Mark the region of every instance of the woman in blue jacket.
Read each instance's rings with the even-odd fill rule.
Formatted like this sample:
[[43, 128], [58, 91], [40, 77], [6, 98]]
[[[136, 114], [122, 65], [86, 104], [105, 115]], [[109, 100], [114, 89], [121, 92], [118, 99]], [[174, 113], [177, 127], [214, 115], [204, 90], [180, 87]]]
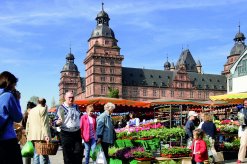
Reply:
[[0, 74], [0, 156], [1, 164], [22, 164], [22, 160], [20, 148], [13, 126], [13, 122], [21, 122], [22, 118], [22, 116], [20, 104], [19, 100], [20, 98], [20, 94], [15, 88], [18, 80], [14, 75], [7, 71], [5, 71]]
[[108, 150], [109, 146], [113, 144], [114, 144], [115, 138], [116, 140], [116, 135], [112, 121], [111, 115], [114, 109], [115, 109], [115, 105], [112, 103], [108, 102], [108, 103], [104, 105], [104, 109], [105, 111], [98, 117], [96, 121], [97, 123], [96, 133], [97, 135], [97, 144], [101, 144], [103, 151], [107, 160], [109, 161]]

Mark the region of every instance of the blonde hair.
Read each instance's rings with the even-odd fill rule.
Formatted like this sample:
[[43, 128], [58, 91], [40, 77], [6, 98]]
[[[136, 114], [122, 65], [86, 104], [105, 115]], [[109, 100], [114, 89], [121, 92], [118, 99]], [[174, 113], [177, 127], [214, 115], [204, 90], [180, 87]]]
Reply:
[[109, 102], [104, 105], [104, 110], [114, 110], [115, 109], [115, 105], [113, 103]]
[[211, 114], [209, 113], [204, 113], [204, 121], [213, 121], [213, 118]]
[[90, 111], [94, 110], [94, 108], [92, 104], [91, 104], [86, 107], [86, 111], [87, 113], [90, 109]]

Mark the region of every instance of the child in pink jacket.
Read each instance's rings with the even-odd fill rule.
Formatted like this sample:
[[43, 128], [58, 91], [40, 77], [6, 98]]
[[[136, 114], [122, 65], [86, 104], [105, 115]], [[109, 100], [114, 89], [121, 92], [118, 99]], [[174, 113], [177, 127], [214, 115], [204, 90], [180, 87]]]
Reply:
[[193, 156], [192, 157], [192, 163], [200, 164], [204, 164], [204, 161], [207, 160], [208, 160], [208, 154], [206, 142], [203, 139], [204, 133], [201, 129], [197, 129], [193, 131], [193, 137], [194, 139], [191, 146]]

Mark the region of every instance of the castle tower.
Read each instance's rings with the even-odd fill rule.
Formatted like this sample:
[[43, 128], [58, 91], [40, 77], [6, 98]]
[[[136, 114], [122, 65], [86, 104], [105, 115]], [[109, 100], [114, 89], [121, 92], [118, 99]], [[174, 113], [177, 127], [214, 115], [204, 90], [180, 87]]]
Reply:
[[230, 74], [230, 69], [231, 67], [239, 57], [242, 53], [246, 47], [245, 42], [244, 42], [246, 38], [245, 37], [243, 33], [241, 32], [240, 31], [240, 24], [239, 27], [238, 25], [239, 29], [239, 30], [237, 34], [236, 34], [234, 39], [232, 39], [236, 42], [235, 43], [232, 49], [231, 50], [230, 54], [231, 55], [227, 56], [227, 61], [224, 65], [224, 71], [222, 71], [222, 75], [226, 75], [228, 77]]
[[119, 90], [119, 97], [122, 97], [122, 62], [124, 58], [120, 53], [120, 49], [117, 44], [118, 40], [115, 37], [113, 30], [109, 26], [109, 21], [110, 19], [108, 15], [104, 10], [103, 5], [104, 5], [102, 2], [102, 10], [97, 15], [96, 20], [97, 24], [90, 37], [88, 41], [89, 47], [86, 56], [84, 60], [86, 75], [85, 80], [86, 98], [93, 97], [106, 96], [108, 92], [109, 87]]
[[202, 66], [200, 60], [198, 60], [196, 64], [196, 66], [198, 73], [200, 73], [201, 75], [202, 71]]
[[168, 58], [167, 56], [167, 60], [164, 64], [164, 70], [170, 70], [171, 66], [170, 61], [169, 63]]
[[80, 72], [79, 72], [77, 67], [74, 63], [74, 55], [70, 52], [66, 57], [66, 63], [63, 67], [62, 71], [61, 72], [61, 76], [59, 86], [59, 100], [61, 104], [64, 100], [65, 93], [68, 91], [72, 91], [73, 92], [75, 96], [81, 92], [80, 90], [79, 92], [80, 87], [77, 87], [82, 85], [81, 83]]

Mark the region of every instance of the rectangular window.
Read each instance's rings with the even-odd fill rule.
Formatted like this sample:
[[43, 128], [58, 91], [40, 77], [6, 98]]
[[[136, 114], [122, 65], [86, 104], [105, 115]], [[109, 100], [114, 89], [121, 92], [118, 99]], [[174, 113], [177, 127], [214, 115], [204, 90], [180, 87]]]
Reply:
[[110, 74], [114, 74], [114, 68], [110, 68]]
[[110, 77], [110, 82], [115, 82], [115, 78], [114, 77]]
[[133, 88], [133, 96], [136, 97], [138, 96], [138, 90], [135, 86], [135, 88]]
[[170, 92], [170, 96], [173, 97], [174, 97], [174, 91], [172, 89]]
[[194, 92], [192, 91], [190, 91], [190, 98], [194, 98]]
[[145, 89], [143, 89], [143, 96], [147, 96], [147, 90]]
[[104, 74], [105, 72], [105, 68], [100, 68], [100, 72]]
[[153, 96], [156, 97], [157, 95], [157, 90], [155, 89], [153, 89]]
[[127, 96], [127, 92], [128, 93], [126, 88], [124, 88], [123, 91], [123, 95], [126, 96]]
[[165, 89], [162, 89], [162, 93], [161, 91], [162, 97], [166, 97], [166, 93]]
[[180, 91], [179, 96], [180, 97], [182, 98], [184, 93], [183, 91]]
[[103, 76], [101, 76], [101, 82], [105, 82], [105, 77]]
[[103, 85], [101, 85], [101, 94], [105, 94], [106, 92], [106, 87]]
[[198, 91], [198, 98], [201, 98], [201, 91]]

